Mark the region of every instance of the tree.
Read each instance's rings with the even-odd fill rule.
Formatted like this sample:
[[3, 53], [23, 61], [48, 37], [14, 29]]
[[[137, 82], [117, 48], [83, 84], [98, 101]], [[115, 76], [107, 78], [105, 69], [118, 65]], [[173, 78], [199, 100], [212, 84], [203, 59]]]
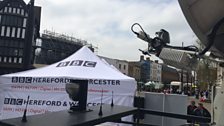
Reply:
[[[216, 62], [210, 60], [205, 58], [201, 59], [200, 58], [199, 62], [197, 70], [196, 69], [197, 75], [198, 85], [200, 89], [204, 90], [211, 86], [216, 82], [217, 78], [217, 71]], [[196, 40], [197, 46], [200, 49], [198, 50], [202, 50], [204, 47], [204, 45], [198, 40]]]

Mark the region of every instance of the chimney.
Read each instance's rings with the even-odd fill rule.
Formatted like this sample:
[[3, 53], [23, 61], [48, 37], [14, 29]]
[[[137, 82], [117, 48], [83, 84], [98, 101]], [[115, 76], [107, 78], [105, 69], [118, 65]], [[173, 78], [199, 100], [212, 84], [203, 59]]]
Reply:
[[140, 61], [143, 61], [144, 59], [144, 55], [141, 55], [140, 57]]

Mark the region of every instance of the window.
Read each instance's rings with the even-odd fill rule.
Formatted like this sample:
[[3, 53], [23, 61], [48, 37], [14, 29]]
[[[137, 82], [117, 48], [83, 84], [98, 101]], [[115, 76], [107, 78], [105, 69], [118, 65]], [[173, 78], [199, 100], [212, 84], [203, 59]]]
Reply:
[[23, 27], [26, 27], [27, 19], [25, 17], [23, 20]]
[[8, 16], [2, 15], [1, 24], [4, 25], [6, 24], [6, 17]]
[[119, 69], [121, 69], [121, 64], [119, 64]]
[[11, 21], [11, 25], [16, 26], [17, 24], [18, 17], [12, 16]]
[[1, 23], [1, 18], [2, 16], [0, 14], [0, 25]]
[[22, 38], [25, 38], [25, 29], [22, 29]]
[[16, 28], [14, 27], [12, 28], [11, 37], [15, 37], [15, 32]]
[[0, 62], [2, 62], [2, 57], [0, 55]]
[[22, 58], [19, 58], [19, 63], [22, 63]]
[[16, 8], [13, 8], [13, 13], [16, 13]]
[[10, 14], [12, 12], [12, 8], [10, 6], [8, 11], [9, 11]]
[[14, 51], [14, 56], [18, 56], [18, 50], [16, 48]]
[[21, 15], [25, 16], [24, 15], [24, 9], [21, 9]]
[[9, 8], [5, 7], [4, 10], [4, 12], [7, 12], [7, 9]]
[[124, 67], [124, 71], [126, 69], [126, 65], [124, 65], [123, 69]]
[[8, 15], [6, 16], [5, 17], [5, 22], [4, 23], [5, 25], [9, 25], [10, 23], [10, 16]]
[[5, 26], [2, 26], [1, 31], [1, 36], [4, 36], [5, 30]]
[[22, 26], [23, 24], [23, 19], [21, 18], [17, 18], [17, 24], [18, 26]]
[[18, 28], [17, 31], [17, 38], [21, 38], [20, 37], [21, 28]]
[[10, 56], [8, 62], [11, 63], [12, 62], [12, 58]]
[[4, 58], [3, 62], [7, 62], [7, 57], [4, 57]]
[[7, 37], [10, 37], [10, 27], [7, 27], [6, 34]]
[[13, 16], [10, 16], [10, 26], [16, 26], [17, 24], [17, 17]]
[[16, 63], [17, 63], [17, 57], [14, 57], [14, 58], [13, 62]]
[[23, 50], [21, 48], [19, 51], [19, 56], [23, 56]]
[[17, 8], [17, 14], [20, 14], [20, 8]]
[[8, 25], [12, 25], [12, 24], [13, 20], [12, 22], [13, 18], [12, 16], [7, 16], [6, 24]]

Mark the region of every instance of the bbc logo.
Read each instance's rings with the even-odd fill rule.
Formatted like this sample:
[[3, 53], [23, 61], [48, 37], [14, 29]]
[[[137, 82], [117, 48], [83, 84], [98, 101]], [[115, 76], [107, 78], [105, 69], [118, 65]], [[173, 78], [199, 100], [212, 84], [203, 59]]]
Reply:
[[12, 83], [31, 83], [32, 81], [32, 77], [12, 77]]
[[72, 60], [74, 61], [69, 61], [61, 62], [55, 67], [61, 67], [74, 66], [78, 66], [91, 67], [95, 67], [97, 63], [97, 62], [90, 61], [76, 60]]
[[22, 105], [24, 101], [23, 99], [7, 98], [4, 99], [4, 104], [15, 105]]

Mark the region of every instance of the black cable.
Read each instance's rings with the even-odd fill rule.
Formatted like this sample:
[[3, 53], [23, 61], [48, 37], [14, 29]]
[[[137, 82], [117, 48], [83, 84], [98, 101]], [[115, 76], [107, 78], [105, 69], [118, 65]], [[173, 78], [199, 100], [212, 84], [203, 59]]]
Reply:
[[211, 48], [215, 41], [214, 42], [217, 32], [222, 24], [223, 22], [224, 24], [224, 16], [222, 19], [217, 22], [213, 28], [211, 33], [206, 37], [208, 37], [208, 41], [207, 45], [204, 50], [199, 53], [199, 56], [202, 56], [203, 55]]
[[142, 27], [139, 23], [134, 23], [131, 27], [132, 32], [136, 34], [137, 35], [139, 35], [139, 33], [135, 31], [133, 30], [135, 29], [133, 29], [135, 25], [138, 25], [142, 31], [144, 33], [145, 33], [144, 29]]
[[133, 30], [135, 29], [133, 29], [135, 25], [139, 26], [144, 35], [147, 40], [146, 40], [148, 43], [148, 50], [151, 51], [153, 50], [151, 49], [152, 43], [150, 43], [150, 39], [142, 27], [139, 23], [134, 23], [131, 27], [132, 32], [136, 34], [137, 36], [141, 35], [137, 32]]
[[140, 49], [138, 50], [142, 52], [142, 54], [151, 56], [148, 51], [145, 51]]
[[135, 29], [133, 29], [135, 25], [138, 25], [139, 26], [141, 30], [144, 34], [148, 42], [150, 41], [150, 37], [149, 39], [148, 36], [142, 27], [139, 23], [134, 23], [131, 27], [132, 32], [136, 34], [137, 35], [139, 35], [139, 33], [135, 31], [133, 30]]
[[[184, 47], [174, 46], [166, 45], [164, 46], [170, 48], [174, 49], [183, 50], [190, 51], [199, 52], [199, 49], [195, 46], [192, 45], [192, 47], [190, 46]], [[194, 47], [196, 48], [191, 48]]]
[[199, 52], [199, 48], [197, 46], [191, 45], [192, 46], [187, 46], [188, 48], [192, 48], [193, 50], [193, 48], [198, 52]]

